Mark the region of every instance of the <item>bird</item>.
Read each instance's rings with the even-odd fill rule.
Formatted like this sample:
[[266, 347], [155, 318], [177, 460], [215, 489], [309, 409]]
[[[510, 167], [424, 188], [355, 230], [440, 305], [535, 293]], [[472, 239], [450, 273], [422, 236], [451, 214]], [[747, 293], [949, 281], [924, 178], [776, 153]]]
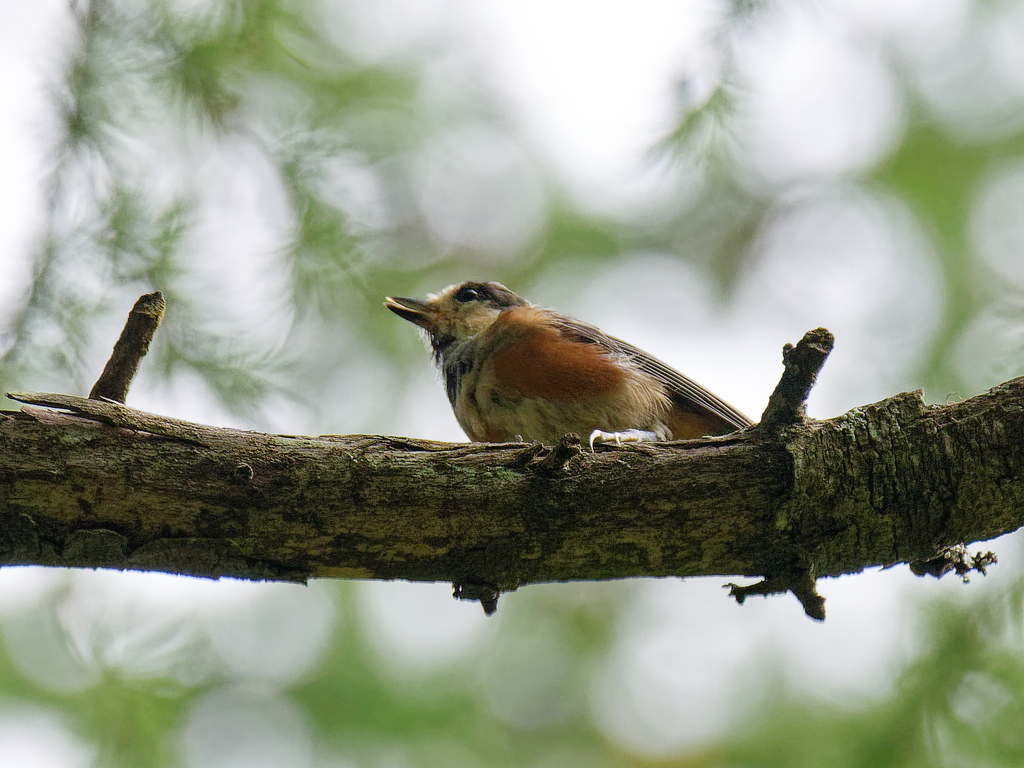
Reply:
[[588, 435], [591, 451], [596, 443], [652, 442], [726, 434], [751, 426], [749, 418], [689, 378], [649, 354], [582, 321], [533, 304], [500, 283], [469, 281], [452, 285], [423, 299], [387, 296], [384, 307], [422, 329], [441, 375], [457, 421], [472, 442], [539, 442], [551, 446], [570, 433]]

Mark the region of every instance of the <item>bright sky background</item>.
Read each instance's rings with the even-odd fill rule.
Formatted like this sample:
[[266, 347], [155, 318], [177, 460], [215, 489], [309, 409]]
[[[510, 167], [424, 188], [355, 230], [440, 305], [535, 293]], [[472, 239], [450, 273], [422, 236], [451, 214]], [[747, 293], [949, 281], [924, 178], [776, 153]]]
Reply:
[[[770, 22], [744, 34], [738, 66], [749, 94], [742, 147], [760, 184], [786, 189], [788, 202], [755, 245], [763, 254], [728, 305], [720, 305], [695, 267], [662, 254], [640, 253], [604, 275], [578, 276], [582, 288], [564, 309], [648, 349], [715, 390], [756, 418], [779, 374], [781, 345], [822, 324], [840, 339], [812, 400], [812, 413], [825, 417], [887, 395], [916, 362], [910, 355], [936, 328], [942, 290], [927, 239], [901, 203], [858, 183], [857, 174], [883, 159], [904, 128], [904, 106], [881, 45], [888, 40], [926, 73], [970, 10], [967, 0], [779, 4]], [[384, 58], [441, 33], [456, 40], [453, 68], [470, 61], [503, 94], [538, 151], [551, 159], [582, 202], [602, 210], [628, 213], [663, 192], [648, 150], [675, 122], [682, 86], [699, 104], [723, 66], [716, 42], [725, 6], [713, 0], [517, 0], [357, 0], [336, 28], [356, 20], [375, 42], [360, 42], [365, 58]], [[822, 626], [809, 621], [791, 597], [751, 601], [741, 609], [726, 599], [719, 580], [648, 582], [621, 634], [612, 664], [590, 695], [595, 718], [622, 747], [656, 755], [692, 747], [728, 728], [744, 670], [780, 657], [787, 676], [823, 699], [879, 698], [913, 645], [914, 601], [941, 594], [975, 598], [1018, 577], [1020, 562], [1018, 540], [1001, 543], [999, 566], [970, 586], [913, 578], [905, 567], [823, 583], [830, 617]], [[0, 318], [29, 278], [25, 256], [41, 226], [54, 114], [47, 95], [48, 68], [67, 33], [61, 0], [0, 3], [0, 211]], [[266, 600], [262, 614], [310, 623], [309, 637], [324, 639], [330, 608], [316, 591], [295, 606], [277, 599], [278, 590], [127, 574], [42, 574], [30, 588], [23, 572], [0, 572], [0, 611], [22, 611], [17, 595], [73, 583], [78, 631], [86, 637], [103, 618], [88, 609], [99, 601], [115, 612], [112, 627], [126, 627], [126, 610], [140, 633], [166, 622], [168, 613], [152, 606], [172, 605], [171, 617], [201, 614], [197, 626], [223, 648], [228, 627], [213, 618], [206, 597], [215, 595], [241, 612]], [[502, 617], [486, 622], [477, 606], [452, 602], [448, 585], [367, 584], [365, 615], [388, 666], [408, 676], [445, 665], [501, 630]], [[80, 765], [84, 749], [45, 713], [21, 712], [6, 719], [0, 710], [0, 760], [46, 742], [37, 765]], [[462, 440], [440, 388], [425, 364], [407, 411], [398, 416], [406, 434]], [[186, 386], [175, 400], [149, 397], [138, 406], [219, 424], [231, 421], [210, 404], [197, 404]], [[921, 81], [938, 114], [963, 131], [963, 92], [949, 82]], [[122, 669], [140, 661], [126, 648], [68, 663], [73, 683], [88, 686], [104, 664]], [[318, 651], [310, 645], [290, 649], [283, 643], [270, 646], [278, 681], [300, 675]], [[977, 216], [998, 216], [1006, 195], [1021, 197], [1020, 175], [997, 176]], [[28, 677], [47, 675], [30, 633], [19, 647]], [[199, 725], [186, 728], [184, 749], [198, 764], [208, 755]], [[236, 665], [244, 678], [265, 663], [220, 655], [217, 663]], [[495, 693], [494, 706], [512, 721], [529, 715]], [[252, 722], [292, 722], [300, 714], [258, 711]], [[302, 761], [302, 724], [294, 726], [288, 761]], [[1014, 279], [1022, 279], [1019, 264], [1004, 263], [993, 245], [989, 259]], [[675, 310], [667, 314], [650, 300], [652, 284]], [[543, 281], [520, 292], [544, 302]], [[793, 304], [794, 274], [805, 292]], [[886, 328], [887, 348], [878, 349], [881, 326]], [[715, 355], [725, 344], [735, 354]]]

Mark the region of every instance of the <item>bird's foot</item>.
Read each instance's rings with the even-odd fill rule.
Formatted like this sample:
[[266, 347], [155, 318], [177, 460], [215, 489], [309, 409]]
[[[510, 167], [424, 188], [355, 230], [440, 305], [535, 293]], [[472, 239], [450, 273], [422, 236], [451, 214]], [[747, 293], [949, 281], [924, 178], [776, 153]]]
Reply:
[[617, 446], [621, 447], [624, 442], [655, 442], [659, 439], [656, 433], [649, 431], [635, 429], [631, 429], [620, 432], [607, 432], [597, 429], [590, 434], [589, 441], [590, 448], [593, 452], [595, 441], [600, 442], [614, 442]]

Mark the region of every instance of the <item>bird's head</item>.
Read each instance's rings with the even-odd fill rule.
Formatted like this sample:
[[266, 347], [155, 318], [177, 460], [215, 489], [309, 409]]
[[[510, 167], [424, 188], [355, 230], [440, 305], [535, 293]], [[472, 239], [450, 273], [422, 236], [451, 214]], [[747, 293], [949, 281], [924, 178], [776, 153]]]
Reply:
[[427, 335], [435, 356], [439, 358], [453, 343], [471, 338], [487, 329], [505, 309], [532, 305], [500, 283], [469, 281], [449, 286], [436, 294], [430, 294], [424, 299], [387, 296], [383, 305], [399, 316], [421, 327]]

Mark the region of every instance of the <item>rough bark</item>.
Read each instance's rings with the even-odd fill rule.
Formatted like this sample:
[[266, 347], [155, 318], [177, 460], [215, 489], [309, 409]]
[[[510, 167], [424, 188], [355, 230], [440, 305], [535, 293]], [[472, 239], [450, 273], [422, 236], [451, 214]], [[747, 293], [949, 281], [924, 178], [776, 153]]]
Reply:
[[129, 568], [201, 575], [291, 580], [325, 577], [453, 581], [460, 596], [479, 599], [490, 609], [499, 592], [536, 582], [652, 576], [738, 575], [767, 577], [759, 592], [792, 589], [814, 616], [813, 579], [902, 562], [944, 563], [941, 552], [963, 542], [988, 539], [1020, 527], [1024, 511], [1024, 379], [1016, 379], [968, 401], [944, 406], [926, 406], [919, 393], [905, 393], [827, 421], [797, 421], [770, 435], [756, 428], [721, 438], [587, 452], [571, 439], [552, 449], [536, 445], [449, 444], [380, 436], [294, 437], [220, 429], [155, 417], [120, 405], [51, 394], [18, 397], [83, 415], [34, 408], [0, 413], [0, 563]]

